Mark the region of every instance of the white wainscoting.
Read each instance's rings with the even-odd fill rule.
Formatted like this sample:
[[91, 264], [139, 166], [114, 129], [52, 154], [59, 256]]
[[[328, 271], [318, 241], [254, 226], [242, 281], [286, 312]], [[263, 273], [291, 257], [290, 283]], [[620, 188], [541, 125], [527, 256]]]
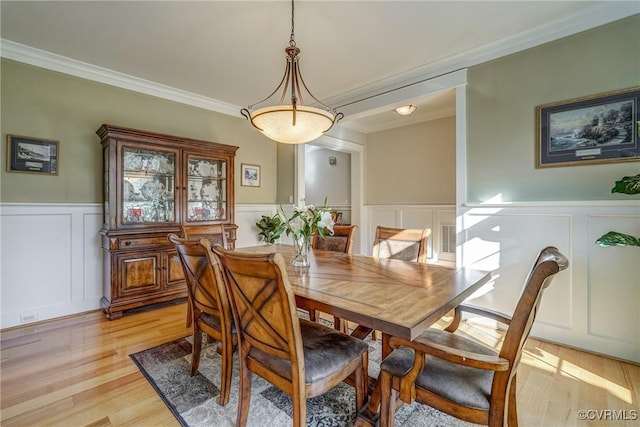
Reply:
[[[537, 252], [544, 246], [555, 245], [569, 258], [570, 268], [558, 275], [546, 293], [532, 334], [549, 340], [640, 363], [640, 247], [601, 248], [593, 242], [606, 231], [615, 230], [636, 236], [640, 235], [640, 202], [582, 202], [573, 204], [466, 205], [460, 208], [457, 221], [458, 241], [458, 264], [492, 271], [495, 279], [471, 299], [471, 303], [511, 313], [519, 295], [522, 284]], [[102, 294], [102, 256], [98, 232], [102, 224], [102, 210], [100, 204], [49, 204], [3, 203], [0, 207], [1, 329], [96, 309]], [[393, 205], [389, 206], [366, 206], [365, 221], [359, 230], [364, 254], [369, 253], [376, 225], [406, 228], [432, 227], [429, 251], [430, 262], [453, 264], [454, 258], [445, 259], [440, 252], [442, 227], [457, 223], [454, 206]], [[263, 214], [270, 215], [276, 211], [276, 204], [236, 205], [237, 248], [259, 244], [255, 223]]]
[[[1, 329], [88, 311], [100, 308], [99, 302], [102, 295], [102, 254], [99, 232], [102, 226], [102, 206], [98, 204], [58, 204], [2, 203], [0, 207], [0, 256], [1, 260], [0, 283]], [[255, 222], [264, 214], [269, 215], [275, 213], [277, 205], [236, 205], [237, 242], [238, 248], [259, 244]]]
[[604, 248], [595, 244], [595, 240], [604, 233], [613, 230], [640, 237], [640, 202], [612, 202], [539, 203], [500, 205], [465, 205], [460, 210], [458, 233], [458, 264], [492, 271], [495, 279], [467, 302], [511, 314], [520, 293], [521, 287], [539, 250], [548, 245], [557, 246], [569, 259], [569, 269], [558, 274], [545, 294], [532, 332], [533, 336], [640, 363], [640, 247], [618, 247]]
[[98, 232], [102, 225], [102, 210], [100, 204], [40, 204], [4, 203], [0, 206], [1, 251], [1, 329], [100, 308], [99, 301], [102, 295], [102, 257]]
[[455, 254], [442, 251], [444, 237], [442, 232], [443, 226], [456, 226], [455, 205], [367, 205], [365, 209], [366, 224], [361, 228], [362, 250], [363, 254], [371, 255], [372, 248], [376, 227], [381, 226], [399, 228], [431, 228], [432, 232], [428, 242], [427, 262], [450, 266], [455, 266]]
[[[457, 219], [454, 206], [411, 205], [370, 205], [365, 208], [366, 223], [362, 226], [363, 253], [371, 253], [371, 243], [377, 225], [404, 228], [432, 228], [429, 246], [428, 261], [452, 265], [457, 258], [458, 265], [493, 271], [493, 280], [471, 298], [469, 303], [508, 313], [512, 313], [529, 269], [539, 250], [548, 245], [556, 246], [569, 258], [570, 266], [568, 270], [560, 273], [546, 292], [532, 332], [532, 336], [640, 363], [640, 247], [620, 247], [604, 248], [595, 244], [595, 240], [604, 233], [613, 230], [640, 237], [640, 201], [622, 202], [529, 203], [485, 205], [466, 205], [460, 208]], [[439, 252], [442, 247], [442, 225], [457, 224], [457, 257], [443, 257]]]

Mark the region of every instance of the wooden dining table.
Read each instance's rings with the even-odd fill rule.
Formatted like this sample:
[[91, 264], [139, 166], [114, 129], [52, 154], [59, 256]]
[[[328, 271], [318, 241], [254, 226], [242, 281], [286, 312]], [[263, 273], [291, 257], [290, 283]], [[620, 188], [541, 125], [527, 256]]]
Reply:
[[381, 331], [383, 340], [382, 356], [386, 356], [390, 351], [386, 342], [389, 335], [413, 340], [491, 279], [491, 273], [467, 268], [451, 268], [430, 264], [419, 263], [319, 250], [312, 250], [309, 255], [310, 267], [302, 269], [293, 267], [292, 262], [294, 254], [293, 246], [276, 244], [242, 248], [237, 250], [255, 253], [282, 253], [287, 265], [287, 273], [299, 307], [321, 311], [349, 321], [358, 325], [352, 335], [363, 338], [373, 330]]
[[[374, 329], [382, 332], [382, 359], [392, 352], [388, 342], [391, 335], [413, 340], [491, 279], [491, 272], [462, 268], [450, 268], [438, 265], [379, 258], [363, 255], [348, 254], [314, 249], [309, 254], [310, 268], [293, 268], [294, 247], [290, 245], [275, 244], [241, 248], [237, 250], [254, 253], [281, 253], [286, 261], [288, 277], [294, 291], [298, 307], [324, 312], [357, 324], [351, 335], [363, 339]], [[377, 382], [368, 403], [359, 413], [356, 425], [374, 425], [380, 396]]]

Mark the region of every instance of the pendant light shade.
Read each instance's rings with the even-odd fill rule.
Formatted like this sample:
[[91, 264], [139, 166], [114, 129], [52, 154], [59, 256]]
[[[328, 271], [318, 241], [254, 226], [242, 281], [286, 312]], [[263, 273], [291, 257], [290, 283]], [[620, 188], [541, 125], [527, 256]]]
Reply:
[[[289, 44], [285, 49], [287, 56], [287, 62], [285, 72], [280, 85], [266, 98], [259, 102], [241, 110], [241, 114], [250, 121], [252, 125], [269, 138], [278, 142], [290, 144], [300, 144], [314, 140], [332, 128], [343, 116], [320, 101], [310, 92], [303, 79], [300, 71], [298, 55], [300, 51], [295, 42], [294, 27], [294, 6], [292, 0], [291, 17], [291, 34]], [[253, 108], [268, 101], [281, 89], [282, 94], [277, 105], [263, 107], [254, 111]], [[314, 106], [304, 106], [304, 91], [314, 102]], [[289, 94], [290, 103], [283, 103]]]
[[335, 118], [330, 112], [318, 108], [303, 106], [297, 106], [295, 110], [289, 105], [275, 105], [277, 106], [265, 107], [257, 110], [251, 114], [251, 123], [266, 136], [271, 139], [283, 143], [292, 144], [305, 143], [316, 139], [333, 126]]

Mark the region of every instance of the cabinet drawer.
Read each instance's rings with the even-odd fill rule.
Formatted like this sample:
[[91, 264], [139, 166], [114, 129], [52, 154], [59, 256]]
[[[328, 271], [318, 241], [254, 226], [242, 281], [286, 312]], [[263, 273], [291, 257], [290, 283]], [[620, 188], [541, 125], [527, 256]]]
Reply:
[[157, 237], [150, 237], [128, 238], [121, 238], [119, 241], [119, 249], [135, 248], [151, 246], [163, 245], [167, 245], [169, 242], [166, 236], [159, 236]]

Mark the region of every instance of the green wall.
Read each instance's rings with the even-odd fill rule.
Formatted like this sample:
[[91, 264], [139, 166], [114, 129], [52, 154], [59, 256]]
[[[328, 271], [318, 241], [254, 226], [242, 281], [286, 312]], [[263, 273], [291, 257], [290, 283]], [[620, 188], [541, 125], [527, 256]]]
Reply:
[[[90, 81], [8, 60], [1, 59], [1, 122], [0, 129], [2, 136], [0, 202], [76, 203], [101, 203], [102, 168], [100, 143], [95, 131], [104, 123], [239, 146], [236, 159], [236, 180], [235, 185], [236, 203], [276, 203], [277, 154], [276, 143], [263, 136], [241, 117], [234, 117]], [[6, 134], [36, 137], [59, 141], [59, 176], [50, 176], [6, 172]], [[261, 187], [240, 187], [239, 182], [240, 163], [261, 164]]]
[[640, 85], [640, 14], [629, 18], [470, 68], [468, 74], [467, 103], [467, 200], [471, 202], [483, 202], [498, 196], [504, 201], [567, 201], [622, 199], [629, 200], [630, 196], [610, 193], [614, 181], [622, 176], [640, 174], [640, 162], [615, 163], [540, 169], [535, 169], [535, 106], [628, 88]]
[[455, 189], [456, 178], [455, 155], [455, 117], [444, 118], [373, 133], [368, 135], [364, 159], [365, 167], [365, 204], [454, 204], [456, 196]]

